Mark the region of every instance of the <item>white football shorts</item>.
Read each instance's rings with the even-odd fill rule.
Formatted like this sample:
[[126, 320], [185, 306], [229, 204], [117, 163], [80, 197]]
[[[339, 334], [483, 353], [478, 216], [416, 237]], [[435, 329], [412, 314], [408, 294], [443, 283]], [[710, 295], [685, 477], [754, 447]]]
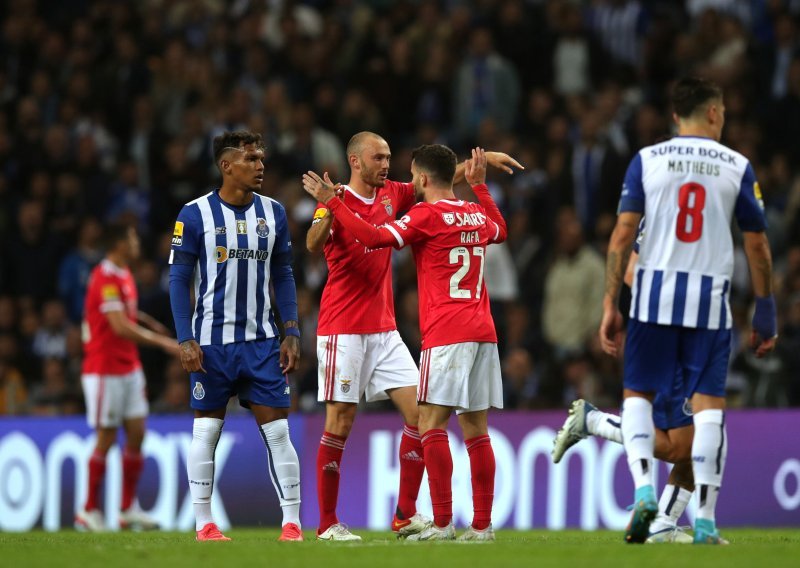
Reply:
[[419, 372], [408, 349], [396, 330], [370, 334], [343, 334], [317, 337], [318, 373], [318, 401], [327, 401], [357, 403], [364, 396], [367, 402], [388, 399], [387, 390], [402, 387], [417, 386], [419, 376]]
[[503, 394], [500, 362], [497, 345], [493, 343], [466, 342], [434, 347], [423, 351], [421, 355], [419, 384], [417, 398], [419, 403], [428, 403], [455, 408], [458, 414], [484, 410], [491, 407], [503, 409]]
[[146, 391], [146, 382], [142, 369], [138, 368], [132, 372], [122, 375], [83, 374], [81, 378], [86, 406], [88, 424], [93, 428], [102, 428], [119, 427], [125, 420], [146, 417], [149, 411], [149, 407]]

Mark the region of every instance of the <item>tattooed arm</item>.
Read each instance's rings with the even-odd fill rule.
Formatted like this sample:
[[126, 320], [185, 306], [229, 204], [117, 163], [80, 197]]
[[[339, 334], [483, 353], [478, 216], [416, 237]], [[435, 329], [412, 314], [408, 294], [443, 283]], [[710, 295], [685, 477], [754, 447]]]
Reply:
[[614, 356], [618, 355], [622, 328], [622, 316], [617, 306], [619, 294], [642, 214], [631, 212], [623, 212], [618, 217], [616, 225], [609, 241], [606, 268], [605, 293], [603, 300], [603, 316], [599, 332], [602, 347], [605, 352]]

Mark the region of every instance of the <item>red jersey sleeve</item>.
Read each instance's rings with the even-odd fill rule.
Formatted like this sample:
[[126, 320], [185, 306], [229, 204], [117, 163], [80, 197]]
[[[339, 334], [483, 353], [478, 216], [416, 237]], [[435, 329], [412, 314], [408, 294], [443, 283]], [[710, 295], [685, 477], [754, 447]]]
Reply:
[[380, 227], [375, 227], [356, 216], [338, 197], [335, 197], [327, 203], [328, 208], [336, 215], [336, 219], [362, 243], [369, 248], [383, 248], [393, 246], [399, 247], [398, 242], [386, 226]]
[[432, 216], [435, 215], [425, 203], [418, 203], [409, 210], [403, 217], [385, 226], [394, 236], [398, 243], [396, 248], [401, 248], [407, 245], [426, 240], [433, 234], [435, 225], [434, 225]]
[[125, 311], [125, 306], [119, 279], [114, 276], [100, 272], [98, 273], [99, 305], [99, 313], [106, 313], [116, 311]]
[[474, 193], [478, 199], [480, 204], [486, 212], [487, 216], [487, 228], [489, 228], [489, 240], [493, 243], [499, 243], [505, 241], [507, 236], [507, 226], [496, 204], [493, 200], [486, 184], [480, 184], [472, 187]]

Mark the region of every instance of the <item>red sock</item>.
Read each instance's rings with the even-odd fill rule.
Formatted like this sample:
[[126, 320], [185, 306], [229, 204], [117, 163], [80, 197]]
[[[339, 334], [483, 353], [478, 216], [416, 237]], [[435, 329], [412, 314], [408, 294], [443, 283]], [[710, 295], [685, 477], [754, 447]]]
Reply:
[[138, 484], [144, 465], [144, 458], [140, 452], [125, 448], [122, 459], [123, 478], [122, 479], [122, 493], [121, 510], [124, 511], [130, 508], [135, 497]]
[[434, 523], [441, 528], [445, 527], [452, 521], [452, 484], [453, 462], [449, 447], [447, 431], [440, 429], [433, 429], [426, 432], [422, 437], [421, 441], [424, 451], [424, 463], [427, 468], [430, 492], [434, 516]]
[[95, 451], [89, 459], [88, 468], [89, 472], [88, 479], [88, 487], [87, 500], [85, 506], [86, 511], [98, 509], [99, 493], [100, 488], [103, 482], [106, 469], [106, 455], [99, 452]]
[[346, 437], [324, 432], [320, 442], [317, 458], [317, 470], [318, 500], [320, 519], [318, 534], [322, 533], [332, 525], [338, 523], [336, 508], [338, 497], [341, 461], [345, 445]]
[[489, 435], [481, 435], [465, 441], [470, 460], [474, 515], [472, 523], [472, 527], [478, 530], [484, 530], [490, 525], [492, 508], [495, 473], [495, 459]]
[[398, 504], [396, 515], [402, 519], [408, 519], [416, 513], [416, 502], [425, 468], [425, 463], [423, 457], [424, 452], [420, 439], [418, 428], [405, 424], [399, 450], [400, 464], [400, 480]]

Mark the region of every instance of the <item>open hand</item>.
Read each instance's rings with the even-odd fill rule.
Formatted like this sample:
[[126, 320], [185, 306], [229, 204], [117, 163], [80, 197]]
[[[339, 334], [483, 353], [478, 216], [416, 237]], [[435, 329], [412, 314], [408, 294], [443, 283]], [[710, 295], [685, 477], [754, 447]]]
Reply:
[[516, 168], [522, 170], [526, 169], [519, 162], [507, 154], [502, 152], [486, 152], [487, 164], [495, 168], [500, 169], [509, 174], [513, 174], [515, 171], [511, 168]]
[[486, 153], [481, 147], [472, 148], [472, 157], [466, 160], [464, 172], [465, 178], [468, 183], [473, 186], [485, 183], [487, 163], [487, 158]]
[[329, 200], [341, 192], [341, 184], [334, 184], [330, 179], [327, 172], [324, 173], [324, 178], [312, 171], [308, 171], [303, 177], [303, 187], [305, 191], [315, 199], [323, 204], [327, 204]]

